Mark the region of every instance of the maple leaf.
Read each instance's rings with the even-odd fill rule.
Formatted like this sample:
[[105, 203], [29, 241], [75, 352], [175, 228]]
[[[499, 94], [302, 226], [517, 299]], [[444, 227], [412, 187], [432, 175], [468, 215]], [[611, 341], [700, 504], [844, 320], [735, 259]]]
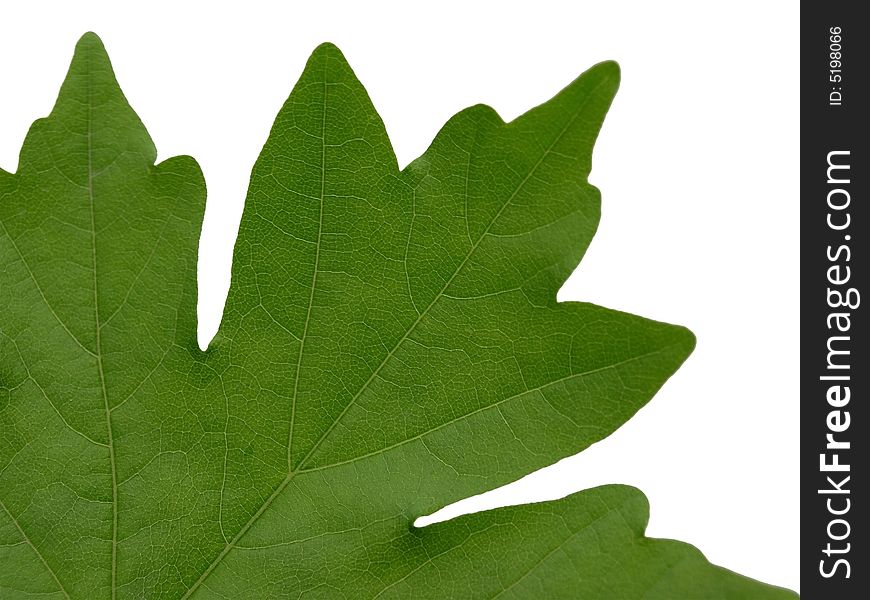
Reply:
[[95, 34], [82, 37], [53, 112], [29, 130], [15, 175], [0, 172], [0, 590], [5, 598], [785, 598], [794, 596], [711, 565], [690, 545], [643, 537], [648, 505], [640, 491], [617, 484], [584, 491], [559, 501], [497, 509], [418, 529], [413, 520], [462, 498], [489, 490], [572, 454], [605, 437], [642, 407], [689, 354], [695, 338], [685, 329], [584, 303], [556, 303], [556, 291], [584, 254], [599, 220], [599, 192], [587, 183], [592, 145], [619, 81], [617, 65], [605, 62], [589, 70], [551, 100], [506, 125], [490, 107], [475, 106], [452, 117], [423, 156], [400, 172], [382, 123], [340, 52], [329, 44], [318, 47], [277, 120], [255, 168], [235, 250], [231, 286], [219, 334], [205, 352], [196, 342], [196, 255], [205, 199], [203, 175], [191, 157], [177, 157], [155, 165], [156, 149], [117, 85], [105, 51]]

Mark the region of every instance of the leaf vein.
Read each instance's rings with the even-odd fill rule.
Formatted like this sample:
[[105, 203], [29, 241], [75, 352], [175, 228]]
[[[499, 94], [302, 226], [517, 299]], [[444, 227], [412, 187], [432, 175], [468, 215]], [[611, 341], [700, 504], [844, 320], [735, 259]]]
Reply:
[[[588, 99], [594, 96], [594, 90], [588, 97], [577, 109], [548, 147], [544, 151], [535, 164], [496, 213], [450, 277], [428, 305], [399, 340], [353, 397], [305, 456], [299, 464], [300, 471], [328, 437], [354, 404], [377, 376], [382, 369], [390, 360], [398, 349], [416, 328], [461, 272], [482, 241], [507, 208], [537, 171], [551, 151], [558, 143], [582, 113]], [[600, 82], [596, 88], [601, 86], [605, 82]]]
[[59, 589], [67, 599], [70, 599], [70, 595], [66, 590], [55, 572], [50, 566], [43, 555], [29, 538], [14, 515], [10, 512], [4, 503], [0, 499], [0, 506], [10, 518], [23, 538], [24, 541], [31, 547], [54, 580]]

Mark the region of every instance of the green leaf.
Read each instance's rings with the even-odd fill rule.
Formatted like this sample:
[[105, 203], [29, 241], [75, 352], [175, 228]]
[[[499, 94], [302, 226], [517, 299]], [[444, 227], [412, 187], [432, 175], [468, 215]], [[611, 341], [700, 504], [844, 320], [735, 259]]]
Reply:
[[329, 44], [318, 47], [279, 116], [253, 172], [235, 251], [231, 287], [220, 331], [206, 352], [196, 343], [196, 258], [206, 187], [196, 162], [180, 156], [155, 165], [155, 147], [117, 85], [105, 51], [95, 34], [83, 36], [53, 112], [27, 133], [17, 174], [0, 173], [0, 593], [12, 598], [784, 598], [795, 596], [712, 566], [691, 545], [645, 538], [646, 499], [634, 488], [607, 485], [552, 502], [498, 509], [418, 529], [413, 521], [459, 499], [489, 490], [579, 451], [607, 436], [643, 406], [690, 353], [695, 338], [685, 329], [583, 303], [556, 303], [556, 291], [584, 254], [599, 221], [599, 193], [587, 182], [594, 140], [619, 82], [614, 63], [596, 65], [546, 103], [506, 125], [489, 107], [475, 106], [452, 117], [424, 155], [400, 172], [382, 122], [340, 52]]

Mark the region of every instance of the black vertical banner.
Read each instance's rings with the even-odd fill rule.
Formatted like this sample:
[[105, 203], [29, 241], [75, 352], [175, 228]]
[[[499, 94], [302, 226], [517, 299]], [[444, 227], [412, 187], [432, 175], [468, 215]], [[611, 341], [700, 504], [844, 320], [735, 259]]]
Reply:
[[801, 27], [801, 152], [801, 285], [801, 591], [804, 599], [870, 599], [870, 535], [867, 530], [870, 435], [868, 404], [870, 400], [870, 363], [867, 356], [869, 302], [867, 249], [870, 227], [867, 162], [870, 133], [865, 115], [870, 109], [866, 83], [870, 72], [868, 49], [870, 22], [861, 15], [866, 7], [861, 2], [802, 2]]

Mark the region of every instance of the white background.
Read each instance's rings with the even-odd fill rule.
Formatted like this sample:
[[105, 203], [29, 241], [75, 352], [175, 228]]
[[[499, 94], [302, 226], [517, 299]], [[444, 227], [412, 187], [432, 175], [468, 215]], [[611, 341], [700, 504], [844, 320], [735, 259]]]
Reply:
[[200, 253], [200, 341], [204, 347], [216, 330], [229, 282], [231, 253], [250, 170], [274, 118], [316, 44], [332, 40], [344, 51], [383, 118], [402, 166], [424, 151], [441, 125], [456, 111], [478, 102], [489, 103], [508, 120], [547, 99], [593, 63], [613, 58], [622, 65], [623, 83], [597, 143], [591, 181], [603, 191], [602, 226], [582, 264], [560, 292], [559, 298], [583, 300], [690, 327], [699, 339], [695, 353], [646, 408], [612, 436], [583, 453], [504, 488], [448, 507], [438, 517], [508, 504], [555, 498], [602, 483], [630, 483], [645, 491], [653, 508], [648, 534], [697, 544], [713, 562], [765, 581], [797, 589], [799, 528], [798, 473], [798, 282], [798, 5], [794, 2], [575, 2], [481, 3], [440, 1], [416, 4], [328, 3], [245, 3], [245, 9], [228, 10], [213, 2], [74, 3], [18, 2], [5, 6], [0, 17], [0, 167], [12, 172], [29, 123], [50, 111], [79, 35], [95, 30], [106, 44], [124, 92], [152, 134], [162, 159], [178, 154], [193, 154], [202, 166], [210, 190]]

